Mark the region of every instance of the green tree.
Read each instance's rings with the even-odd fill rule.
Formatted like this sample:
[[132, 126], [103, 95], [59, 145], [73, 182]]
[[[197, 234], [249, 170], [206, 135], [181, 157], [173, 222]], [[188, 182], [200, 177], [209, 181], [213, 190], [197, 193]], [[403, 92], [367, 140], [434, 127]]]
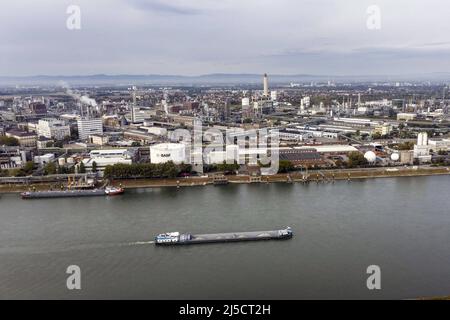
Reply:
[[23, 167], [22, 170], [24, 171], [25, 175], [31, 175], [33, 173], [34, 167], [34, 163], [32, 161], [28, 161]]
[[94, 173], [98, 171], [97, 167], [97, 163], [94, 161], [93, 160], [92, 167], [92, 172], [94, 172]]
[[57, 167], [55, 163], [51, 162], [49, 163], [47, 163], [44, 167], [44, 174], [47, 175], [56, 174], [57, 172]]
[[372, 139], [377, 140], [377, 139], [381, 139], [382, 137], [382, 135], [381, 134], [377, 132], [378, 133], [373, 133], [372, 135]]
[[57, 173], [60, 174], [67, 174], [67, 168], [63, 166], [58, 166], [57, 169]]
[[367, 164], [367, 160], [365, 158], [363, 154], [357, 151], [349, 152], [347, 166], [350, 168], [352, 168], [365, 165]]
[[409, 141], [402, 143], [398, 144], [397, 149], [400, 150], [412, 150], [414, 147], [414, 142], [410, 141]]
[[222, 171], [225, 173], [232, 173], [239, 169], [240, 165], [235, 162], [232, 164], [228, 164], [224, 161], [223, 163], [216, 166], [216, 168], [218, 171]]
[[19, 146], [19, 140], [13, 137], [0, 136], [0, 145], [13, 146]]
[[64, 142], [62, 141], [56, 141], [53, 143], [53, 147], [58, 148], [63, 148]]
[[147, 163], [137, 164], [120, 164], [110, 165], [105, 168], [104, 175], [107, 178], [112, 179], [116, 178], [120, 179], [135, 178], [174, 178], [179, 175], [180, 171], [188, 168], [184, 165], [176, 166], [172, 161], [166, 163], [156, 164]]
[[86, 168], [83, 162], [80, 162], [79, 169], [79, 173], [86, 173]]
[[281, 173], [287, 173], [294, 170], [295, 169], [294, 166], [291, 161], [285, 160], [280, 160], [279, 163], [279, 167], [278, 172]]

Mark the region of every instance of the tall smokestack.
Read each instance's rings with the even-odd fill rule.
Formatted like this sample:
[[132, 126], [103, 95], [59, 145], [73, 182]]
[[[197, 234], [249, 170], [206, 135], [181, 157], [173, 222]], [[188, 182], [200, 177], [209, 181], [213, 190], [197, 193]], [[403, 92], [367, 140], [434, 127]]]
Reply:
[[264, 91], [263, 95], [266, 97], [270, 96], [269, 95], [269, 91], [268, 80], [267, 72], [266, 74], [265, 72], [263, 80]]

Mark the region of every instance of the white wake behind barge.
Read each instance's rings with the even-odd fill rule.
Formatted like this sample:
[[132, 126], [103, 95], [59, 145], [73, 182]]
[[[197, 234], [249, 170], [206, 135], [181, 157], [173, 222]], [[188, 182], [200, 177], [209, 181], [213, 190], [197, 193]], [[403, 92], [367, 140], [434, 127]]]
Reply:
[[293, 235], [292, 229], [288, 226], [287, 228], [279, 230], [245, 232], [225, 233], [203, 234], [181, 234], [178, 232], [172, 232], [160, 234], [155, 237], [155, 245], [183, 245], [192, 244], [209, 243], [228, 242], [247, 241], [270, 240], [290, 239]]

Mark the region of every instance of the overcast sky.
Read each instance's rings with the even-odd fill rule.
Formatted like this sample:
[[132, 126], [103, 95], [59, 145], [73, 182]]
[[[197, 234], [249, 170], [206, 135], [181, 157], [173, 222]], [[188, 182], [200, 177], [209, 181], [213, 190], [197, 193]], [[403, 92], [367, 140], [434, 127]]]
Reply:
[[[53, 75], [122, 74], [167, 74], [196, 75], [210, 73], [258, 73], [340, 75], [407, 74], [437, 72], [450, 72], [450, 0], [213, 0], [2, 0], [0, 12], [0, 76], [48, 74]], [[67, 8], [71, 3], [81, 7], [81, 30], [70, 30], [66, 28]], [[381, 10], [381, 30], [369, 30], [366, 25], [368, 6], [377, 4]]]

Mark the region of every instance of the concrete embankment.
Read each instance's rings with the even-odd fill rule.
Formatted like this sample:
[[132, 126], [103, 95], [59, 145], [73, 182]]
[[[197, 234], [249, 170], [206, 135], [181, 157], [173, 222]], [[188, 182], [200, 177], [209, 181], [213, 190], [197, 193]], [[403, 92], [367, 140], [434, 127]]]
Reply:
[[[281, 183], [304, 182], [330, 182], [336, 180], [344, 180], [377, 178], [400, 177], [430, 176], [433, 175], [450, 175], [450, 167], [425, 167], [416, 169], [408, 168], [377, 168], [359, 169], [331, 170], [300, 172], [285, 174], [278, 174], [269, 176], [255, 177], [244, 175], [231, 176], [226, 176], [229, 183]], [[212, 177], [189, 177], [191, 178], [145, 180], [147, 179], [125, 180], [118, 180], [114, 181], [115, 186], [121, 184], [126, 188], [164, 187], [177, 187], [199, 186], [213, 184], [214, 182]]]
[[[345, 180], [396, 177], [409, 177], [439, 175], [450, 175], [450, 167], [419, 167], [415, 168], [409, 167], [397, 167], [395, 168], [375, 168], [353, 169], [329, 170], [312, 170], [300, 172], [294, 172], [287, 174], [278, 174], [270, 176], [253, 177], [248, 175], [226, 176], [229, 183], [282, 183], [305, 182], [316, 182], [320, 183], [338, 180]], [[146, 188], [169, 187], [179, 187], [200, 186], [209, 185], [214, 183], [213, 177], [189, 177], [187, 178], [163, 179], [121, 179], [114, 180], [112, 184], [116, 186], [122, 185], [125, 188]], [[32, 185], [20, 184], [22, 185], [10, 184], [0, 185], [0, 193], [22, 192], [27, 191], [32, 187], [39, 191], [58, 188], [55, 184], [47, 183], [36, 183]]]

